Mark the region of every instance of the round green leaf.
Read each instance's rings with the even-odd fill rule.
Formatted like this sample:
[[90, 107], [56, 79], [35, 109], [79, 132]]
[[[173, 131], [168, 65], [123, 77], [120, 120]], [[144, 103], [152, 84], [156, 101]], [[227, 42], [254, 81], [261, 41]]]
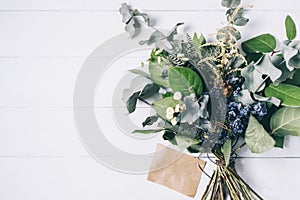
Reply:
[[268, 97], [275, 97], [281, 100], [281, 105], [286, 106], [295, 107], [299, 107], [300, 105], [300, 87], [292, 85], [280, 83], [276, 87], [274, 84], [270, 84], [270, 86], [265, 89], [265, 95]]
[[268, 134], [262, 125], [258, 122], [254, 116], [250, 115], [250, 117], [247, 129], [246, 130], [245, 137], [245, 141], [252, 153], [263, 153], [269, 150], [274, 147], [275, 143], [274, 139]]
[[249, 54], [250, 53], [265, 53], [272, 52], [276, 47], [276, 39], [270, 34], [263, 34], [256, 37], [246, 41], [242, 43], [242, 47], [245, 53]]
[[180, 67], [170, 67], [169, 70], [169, 82], [170, 86], [174, 92], [178, 91], [182, 93], [184, 96], [189, 95], [193, 93], [196, 93], [197, 95], [201, 95], [203, 88], [202, 80], [200, 78], [197, 73], [192, 70], [188, 68]]
[[278, 111], [274, 113], [270, 121], [270, 125], [273, 134], [281, 136], [287, 135], [300, 136], [300, 108], [290, 107], [285, 107], [278, 110]]

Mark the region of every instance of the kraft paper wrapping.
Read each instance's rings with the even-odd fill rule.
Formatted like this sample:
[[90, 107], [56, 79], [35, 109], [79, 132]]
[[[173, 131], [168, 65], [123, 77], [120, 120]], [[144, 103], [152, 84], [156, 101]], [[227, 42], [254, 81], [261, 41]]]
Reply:
[[203, 170], [205, 166], [206, 162], [197, 158], [193, 157], [170, 148], [160, 144], [158, 144], [147, 179], [150, 181], [163, 185], [167, 187], [190, 197], [195, 197], [199, 183], [201, 178], [202, 172], [198, 165], [199, 164]]

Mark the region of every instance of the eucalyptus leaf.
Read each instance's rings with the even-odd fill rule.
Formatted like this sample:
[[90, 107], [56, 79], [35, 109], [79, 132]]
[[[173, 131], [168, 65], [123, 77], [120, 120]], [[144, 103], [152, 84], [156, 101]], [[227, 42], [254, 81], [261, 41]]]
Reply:
[[167, 78], [166, 80], [166, 78], [162, 76], [164, 72], [165, 69], [166, 71], [167, 66], [163, 65], [164, 64], [159, 64], [150, 62], [149, 65], [149, 71], [151, 75], [152, 79], [154, 82], [155, 83], [164, 87], [169, 87], [169, 82]]
[[142, 40], [138, 43], [141, 45], [147, 44], [148, 45], [156, 44], [156, 46], [161, 46], [157, 44], [161, 44], [162, 40], [164, 40], [166, 37], [161, 31], [157, 30], [158, 31], [154, 31], [150, 36], [148, 40]]
[[273, 63], [272, 63], [269, 55], [264, 55], [255, 65], [256, 69], [262, 74], [267, 75], [269, 76], [272, 82], [274, 82], [281, 77], [282, 73], [281, 70], [280, 70], [273, 65]]
[[187, 96], [185, 98], [184, 96], [184, 101], [186, 108], [181, 114], [181, 123], [186, 122], [190, 124], [191, 124], [197, 120], [201, 115], [199, 103], [192, 98], [193, 97]]
[[293, 70], [291, 71], [287, 68], [286, 63], [283, 57], [280, 57], [279, 56], [275, 57], [272, 61], [272, 62], [274, 65], [275, 66], [280, 70], [281, 70], [282, 73], [280, 77], [274, 81], [274, 85], [278, 85], [278, 84], [287, 80], [288, 79], [292, 79], [296, 71], [297, 70]]
[[147, 126], [148, 124], [148, 126], [153, 124], [154, 123], [158, 120], [158, 118], [155, 114], [154, 116], [150, 116], [146, 118], [146, 119], [142, 124], [143, 127]]
[[243, 26], [247, 24], [249, 20], [250, 19], [248, 19], [243, 16], [244, 12], [244, 9], [242, 7], [238, 7], [236, 8], [232, 8], [228, 10], [227, 9], [226, 15], [227, 13], [227, 20], [228, 22], [238, 26]]
[[242, 43], [242, 47], [245, 53], [249, 54], [250, 53], [265, 53], [272, 52], [276, 47], [276, 41], [275, 37], [270, 34], [263, 34], [248, 40]]
[[160, 86], [154, 83], [150, 83], [146, 85], [143, 89], [139, 96], [141, 98], [146, 99], [153, 96], [157, 94], [160, 88]]
[[255, 103], [255, 101], [252, 97], [250, 91], [248, 89], [244, 89], [239, 92], [237, 97], [235, 97], [236, 101], [240, 102], [246, 105], [247, 104], [251, 104]]
[[133, 133], [149, 134], [157, 133], [162, 131], [165, 129], [149, 129], [145, 130], [147, 129], [144, 129], [140, 130], [134, 130]]
[[275, 141], [268, 133], [264, 128], [256, 119], [253, 115], [250, 115], [248, 126], [246, 130], [245, 137], [245, 141], [247, 145], [252, 153], [263, 153], [269, 150], [274, 147], [275, 143]]
[[178, 91], [185, 95], [185, 96], [194, 93], [198, 95], [201, 95], [203, 88], [203, 86], [202, 81], [197, 73], [192, 70], [188, 68], [180, 67], [169, 67], [169, 71], [168, 73], [170, 86], [174, 92]]
[[127, 109], [129, 113], [129, 114], [135, 111], [138, 97], [139, 97], [140, 91], [136, 91], [138, 92], [133, 93], [129, 98], [126, 103]]
[[132, 69], [128, 70], [129, 72], [142, 76], [147, 78], [151, 80], [151, 76], [145, 72], [141, 70], [137, 69]]
[[259, 71], [258, 71], [254, 65], [254, 63], [250, 63], [247, 67], [243, 68], [241, 71], [242, 76], [245, 78], [245, 83], [244, 81], [243, 86], [251, 92], [259, 92], [263, 90], [265, 86], [265, 80], [262, 76], [263, 74]]
[[225, 7], [230, 8], [234, 8], [239, 6], [241, 2], [241, 0], [222, 0], [222, 6]]
[[291, 40], [295, 39], [296, 35], [296, 26], [292, 18], [288, 15], [285, 20], [286, 35], [289, 40]]
[[254, 99], [258, 101], [267, 102], [271, 103], [278, 107], [279, 105], [280, 107], [281, 101], [281, 100], [275, 97], [265, 97], [257, 94], [253, 94]]
[[232, 26], [225, 26], [225, 27], [218, 29], [217, 34], [217, 36], [216, 36], [219, 41], [230, 46], [237, 43], [237, 41], [241, 39], [241, 35], [239, 31], [235, 28]]
[[122, 22], [125, 23], [125, 31], [129, 33], [131, 38], [132, 38], [138, 34], [138, 28], [142, 27], [141, 26], [140, 21], [139, 23], [138, 17], [141, 17], [145, 23], [149, 26], [150, 25], [150, 21], [147, 15], [147, 14], [139, 12], [137, 9], [133, 10], [125, 3], [122, 3], [120, 8], [119, 11], [122, 16]]
[[177, 23], [172, 29], [166, 36], [166, 39], [169, 41], [174, 41], [174, 36], [178, 33], [177, 30], [178, 26], [180, 26], [184, 24], [185, 23]]
[[229, 139], [227, 140], [226, 141], [221, 148], [221, 151], [223, 155], [226, 165], [227, 166], [228, 166], [230, 162], [231, 152], [232, 147], [231, 144], [231, 140]]
[[274, 84], [270, 84], [265, 90], [265, 95], [268, 97], [275, 97], [281, 100], [281, 105], [285, 106], [296, 107], [300, 107], [300, 87], [292, 85], [281, 83], [276, 86]]
[[294, 66], [291, 65], [290, 60], [298, 54], [298, 52], [297, 45], [294, 45], [295, 42], [288, 41], [284, 41], [281, 46], [281, 48], [282, 54], [286, 62], [286, 65], [290, 72], [291, 71], [294, 69]]
[[298, 107], [283, 107], [274, 113], [270, 121], [270, 125], [272, 132], [272, 134], [279, 136], [290, 135], [296, 136], [300, 136], [300, 108]]
[[164, 119], [166, 119], [166, 111], [168, 107], [176, 108], [174, 107], [178, 104], [182, 104], [182, 101], [178, 100], [176, 100], [172, 97], [167, 97], [162, 99], [161, 99], [153, 103], [153, 107], [158, 115]]

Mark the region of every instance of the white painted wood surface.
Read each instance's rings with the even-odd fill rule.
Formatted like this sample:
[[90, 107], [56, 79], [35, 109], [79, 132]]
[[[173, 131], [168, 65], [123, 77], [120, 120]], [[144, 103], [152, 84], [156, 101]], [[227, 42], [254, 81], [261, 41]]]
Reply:
[[[163, 187], [146, 181], [146, 175], [135, 175], [120, 173], [107, 168], [92, 159], [82, 146], [76, 133], [73, 117], [72, 105], [73, 91], [76, 78], [83, 62], [94, 49], [109, 38], [123, 32], [123, 25], [117, 11], [122, 1], [116, 0], [109, 1], [101, 0], [1, 0], [0, 5], [0, 126], [0, 200], [50, 200], [65, 199], [80, 200], [84, 199], [91, 200], [97, 199], [112, 200], [118, 199], [131, 200], [171, 199], [176, 200], [191, 199]], [[282, 200], [299, 199], [298, 188], [300, 184], [300, 138], [287, 138], [286, 149], [275, 149], [262, 155], [254, 155], [246, 151], [241, 154], [244, 158], [239, 161], [238, 168], [243, 177], [267, 200]], [[155, 0], [149, 1], [130, 0], [128, 3], [145, 11], [154, 19], [158, 27], [169, 28], [178, 21], [187, 22], [185, 31], [192, 32], [214, 33], [224, 19], [224, 11], [218, 0], [162, 1]], [[294, 18], [300, 29], [300, 2], [295, 0], [276, 1], [272, 0], [243, 0], [244, 5], [255, 5], [246, 14], [251, 20], [247, 27], [241, 29], [243, 40], [260, 33], [269, 32], [284, 40], [284, 19], [288, 13]], [[100, 121], [105, 122], [108, 128], [114, 124], [109, 121], [111, 110], [109, 103], [96, 104]], [[125, 148], [129, 151], [136, 151], [145, 146], [145, 151], [154, 149], [156, 145], [137, 141], [129, 146], [117, 140], [115, 144]], [[119, 59], [119, 64], [139, 66], [140, 58], [134, 55]], [[205, 177], [199, 186], [198, 200], [208, 181]]]

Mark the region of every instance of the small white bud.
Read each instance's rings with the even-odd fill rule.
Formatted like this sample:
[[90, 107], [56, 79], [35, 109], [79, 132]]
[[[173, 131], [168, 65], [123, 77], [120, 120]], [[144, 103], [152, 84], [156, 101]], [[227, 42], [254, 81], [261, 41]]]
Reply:
[[177, 120], [175, 116], [171, 121], [171, 123], [174, 127], [177, 123]]
[[175, 100], [179, 100], [183, 97], [182, 96], [181, 92], [177, 91], [178, 92], [175, 92], [173, 97]]
[[180, 105], [178, 103], [175, 107], [175, 113], [178, 113], [180, 110]]
[[170, 120], [171, 118], [172, 120], [175, 111], [174, 110], [172, 107], [168, 107], [166, 111], [166, 118]]

